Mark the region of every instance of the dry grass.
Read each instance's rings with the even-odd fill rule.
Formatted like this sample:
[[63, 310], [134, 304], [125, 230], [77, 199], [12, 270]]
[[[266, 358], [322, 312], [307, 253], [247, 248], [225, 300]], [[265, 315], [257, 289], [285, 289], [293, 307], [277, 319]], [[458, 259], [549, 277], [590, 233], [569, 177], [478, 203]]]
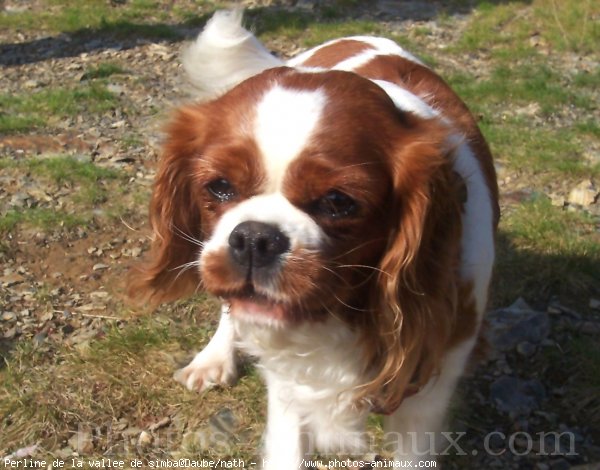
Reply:
[[[600, 258], [597, 219], [550, 206], [544, 194], [550, 181], [574, 182], [586, 175], [598, 176], [599, 168], [584, 162], [583, 151], [597, 144], [598, 134], [594, 101], [600, 81], [598, 72], [574, 74], [555, 66], [560, 56], [552, 50], [545, 56], [528, 40], [533, 32], [540, 31], [549, 48], [569, 55], [582, 52], [598, 58], [598, 23], [590, 19], [598, 15], [596, 2], [536, 0], [529, 2], [494, 2], [481, 5], [470, 18], [463, 35], [445, 50], [427, 42], [431, 31], [424, 25], [418, 32], [419, 47], [443, 61], [456, 63], [452, 81], [476, 113], [499, 161], [509, 169], [515, 187], [529, 190], [526, 200], [504, 200], [494, 305], [506, 305], [520, 296], [541, 306], [552, 296], [587, 313], [588, 297], [598, 294]], [[0, 457], [28, 445], [40, 444], [39, 456], [63, 456], [77, 430], [91, 432], [94, 446], [89, 455], [161, 457], [192, 456], [252, 459], [259, 448], [265, 413], [264, 389], [257, 372], [250, 364], [236, 388], [211, 390], [199, 395], [185, 390], [171, 379], [173, 372], [205, 344], [216, 327], [216, 301], [201, 297], [140, 315], [124, 309], [105, 313], [120, 320], [97, 319], [88, 327], [95, 335], [84, 341], [52, 341], [52, 337], [41, 346], [30, 336], [17, 340], [0, 368]], [[191, 1], [165, 13], [166, 2], [129, 2], [121, 8], [109, 8], [109, 1], [52, 3], [48, 11], [1, 16], [0, 26], [14, 30], [40, 27], [48, 31], [76, 31], [87, 28], [110, 28], [117, 24], [184, 21], [193, 25], [199, 15]], [[264, 38], [305, 45], [342, 34], [358, 33], [397, 34], [374, 22], [337, 18], [330, 11], [320, 23], [308, 13], [279, 15], [259, 9], [253, 18]], [[48, 125], [45, 119], [65, 115], [60, 101], [71, 99], [73, 113], [88, 106], [120, 106], [101, 83], [96, 93], [84, 84], [80, 102], [69, 89], [49, 90], [34, 97], [47, 99], [40, 114], [30, 96], [0, 97], [0, 104], [10, 101], [17, 120], [0, 111], [0, 125], [6, 125], [4, 132], [28, 132]], [[585, 393], [598, 391], [598, 347], [593, 341], [577, 340], [567, 354], [543, 359], [557, 366], [553, 376], [561, 380], [573, 372], [578, 376], [576, 403]], [[21, 236], [31, 229], [51, 233], [49, 226], [23, 212], [2, 214], [0, 230]], [[0, 168], [49, 180], [58, 177], [49, 168], [22, 163]], [[485, 58], [491, 72], [481, 78], [464, 73], [473, 53]], [[146, 448], [136, 445], [139, 433], [167, 417], [171, 424], [153, 432], [154, 443]], [[76, 172], [83, 168], [75, 164], [67, 173], [73, 186], [99, 181]], [[76, 206], [84, 218], [96, 208], [107, 207], [101, 197]], [[101, 78], [122, 72], [120, 68], [100, 64], [87, 72]], [[37, 286], [39, 310], [54, 309], [51, 295], [41, 298], [48, 286]], [[513, 110], [539, 106], [542, 112], [534, 119], [516, 118]], [[126, 202], [130, 212], [145, 213], [147, 202], [132, 195]], [[124, 179], [103, 174], [97, 179], [111, 182], [107, 189], [116, 193]], [[21, 256], [19, 251], [3, 241], [0, 245], [0, 256]], [[234, 418], [230, 431], [219, 431], [218, 420]], [[375, 417], [369, 425], [376, 437], [381, 435], [381, 420]], [[588, 416], [586, 424], [600, 429], [598, 412]], [[450, 15], [441, 21], [453, 28], [460, 23]], [[200, 7], [202, 14], [212, 8], [206, 1]], [[0, 301], [9, 304], [9, 294], [2, 293]], [[122, 227], [115, 230], [115, 236], [123, 236]], [[576, 114], [574, 122], [567, 120], [569, 114]], [[117, 289], [111, 292], [111, 300], [117, 297]]]

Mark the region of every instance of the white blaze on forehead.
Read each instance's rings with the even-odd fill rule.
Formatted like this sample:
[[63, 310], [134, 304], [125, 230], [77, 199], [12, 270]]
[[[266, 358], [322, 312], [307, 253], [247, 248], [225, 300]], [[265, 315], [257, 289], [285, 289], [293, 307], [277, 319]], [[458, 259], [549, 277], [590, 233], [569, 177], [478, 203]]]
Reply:
[[323, 91], [319, 90], [312, 91], [287, 89], [280, 86], [276, 86], [265, 94], [257, 105], [254, 129], [255, 137], [265, 165], [268, 180], [266, 189], [273, 191], [280, 189], [285, 171], [291, 161], [298, 156], [308, 143], [321, 116], [326, 103], [326, 97]]

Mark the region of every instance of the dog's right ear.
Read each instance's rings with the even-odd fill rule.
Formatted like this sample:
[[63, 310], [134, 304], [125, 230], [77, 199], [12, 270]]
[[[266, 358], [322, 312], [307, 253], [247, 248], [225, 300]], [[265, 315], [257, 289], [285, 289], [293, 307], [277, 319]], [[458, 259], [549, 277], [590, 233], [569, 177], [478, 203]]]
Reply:
[[187, 106], [179, 109], [167, 129], [167, 136], [155, 181], [150, 206], [150, 222], [152, 230], [152, 245], [147, 259], [131, 269], [128, 281], [128, 294], [131, 299], [139, 303], [148, 302], [155, 305], [161, 302], [176, 299], [193, 292], [199, 286], [200, 278], [197, 264], [203, 236], [201, 225], [200, 196], [194, 184], [194, 164], [200, 158], [205, 142], [206, 127], [205, 116], [201, 106]]

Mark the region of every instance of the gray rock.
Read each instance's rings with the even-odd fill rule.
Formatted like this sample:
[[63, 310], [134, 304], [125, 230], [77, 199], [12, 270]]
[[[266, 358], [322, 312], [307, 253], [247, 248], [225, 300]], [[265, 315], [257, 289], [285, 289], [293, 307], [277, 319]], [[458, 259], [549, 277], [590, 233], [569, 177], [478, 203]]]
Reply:
[[536, 350], [537, 350], [536, 346], [527, 341], [525, 341], [518, 344], [517, 343], [516, 349], [517, 353], [524, 357], [530, 357], [535, 354]]
[[233, 435], [237, 421], [232, 411], [228, 408], [223, 408], [210, 418], [210, 425], [211, 431], [218, 433], [223, 433], [229, 435]]
[[488, 334], [490, 343], [497, 349], [504, 352], [515, 349], [521, 343], [528, 343], [533, 346], [541, 343], [548, 337], [550, 330], [550, 322], [548, 314], [544, 312], [538, 312], [531, 310], [512, 310], [508, 309], [501, 309], [490, 313], [489, 318], [490, 329]]
[[543, 384], [538, 379], [523, 380], [515, 377], [507, 376], [503, 376], [494, 381], [490, 387], [490, 398], [499, 412], [511, 415], [513, 417], [530, 415], [532, 411], [539, 409], [542, 401], [546, 398], [546, 392]]

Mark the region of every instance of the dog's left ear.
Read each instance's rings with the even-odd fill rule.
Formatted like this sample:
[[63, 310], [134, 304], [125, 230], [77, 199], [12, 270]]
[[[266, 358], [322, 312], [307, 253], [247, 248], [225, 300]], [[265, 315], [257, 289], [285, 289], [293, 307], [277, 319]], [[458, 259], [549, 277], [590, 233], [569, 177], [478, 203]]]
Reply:
[[147, 260], [134, 267], [130, 272], [128, 282], [128, 294], [133, 300], [155, 304], [165, 301], [174, 300], [192, 292], [198, 287], [200, 280], [198, 269], [192, 264], [197, 260], [203, 236], [201, 223], [200, 202], [197, 185], [194, 184], [194, 163], [201, 157], [206, 133], [206, 121], [202, 106], [190, 106], [179, 109], [167, 129], [167, 135], [160, 164], [155, 180], [150, 206], [150, 222], [152, 230], [152, 246]]
[[466, 196], [466, 186], [453, 168], [453, 153], [456, 147], [448, 137], [448, 128], [435, 120], [415, 120], [408, 131], [404, 130], [394, 157], [392, 227], [387, 248], [381, 260], [374, 310], [379, 312], [376, 319], [381, 345], [378, 374], [371, 387], [379, 390], [380, 406], [386, 409], [395, 409], [407, 394], [424, 386], [430, 377], [436, 373], [456, 319], [457, 289], [461, 231], [461, 212]]

